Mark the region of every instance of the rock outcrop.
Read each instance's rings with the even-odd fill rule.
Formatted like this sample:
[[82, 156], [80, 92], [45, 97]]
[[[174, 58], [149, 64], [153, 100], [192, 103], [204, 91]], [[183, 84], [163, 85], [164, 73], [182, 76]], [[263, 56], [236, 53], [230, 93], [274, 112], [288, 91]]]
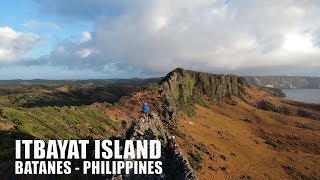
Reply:
[[118, 175], [113, 176], [113, 179], [160, 179], [179, 179], [194, 180], [198, 179], [189, 163], [187, 159], [180, 148], [176, 143], [174, 138], [164, 129], [160, 116], [156, 112], [151, 112], [150, 117], [141, 116], [138, 122], [133, 126], [130, 137], [131, 140], [152, 140], [156, 139], [161, 141], [162, 149], [162, 153], [161, 160], [163, 164], [163, 173], [160, 175], [126, 175], [116, 176]]
[[241, 97], [244, 92], [244, 87], [247, 86], [247, 82], [244, 78], [237, 76], [233, 75], [211, 74], [207, 73], [184, 70], [180, 68], [177, 68], [162, 79], [159, 84], [161, 85], [162, 90], [165, 95], [174, 101], [177, 106], [184, 110], [187, 114], [192, 116], [194, 112], [193, 108], [195, 103], [205, 106], [206, 104], [205, 99], [209, 99], [210, 101], [214, 103], [226, 97], [237, 96]]
[[272, 95], [274, 96], [283, 98], [286, 97], [285, 93], [280, 89], [279, 88], [275, 88], [263, 86], [259, 86], [259, 88], [268, 92]]

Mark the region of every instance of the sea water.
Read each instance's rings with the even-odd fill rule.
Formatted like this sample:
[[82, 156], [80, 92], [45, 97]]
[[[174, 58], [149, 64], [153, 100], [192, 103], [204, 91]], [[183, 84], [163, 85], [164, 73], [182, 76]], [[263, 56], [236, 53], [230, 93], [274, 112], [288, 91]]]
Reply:
[[285, 99], [297, 101], [303, 102], [314, 103], [319, 103], [320, 105], [320, 89], [284, 89], [282, 90], [286, 95]]

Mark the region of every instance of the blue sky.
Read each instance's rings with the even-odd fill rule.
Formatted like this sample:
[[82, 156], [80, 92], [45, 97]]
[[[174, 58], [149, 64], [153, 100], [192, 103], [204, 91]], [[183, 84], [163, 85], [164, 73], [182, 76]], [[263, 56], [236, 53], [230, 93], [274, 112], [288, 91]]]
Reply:
[[21, 32], [29, 32], [34, 33], [41, 36], [45, 39], [45, 43], [41, 43], [41, 46], [38, 47], [29, 52], [29, 55], [35, 57], [48, 54], [55, 48], [59, 42], [64, 40], [74, 38], [72, 37], [80, 34], [85, 31], [92, 31], [93, 23], [92, 21], [85, 21], [69, 22], [62, 18], [53, 14], [44, 14], [40, 10], [37, 3], [33, 1], [7, 1], [6, 3], [2, 3], [1, 7], [0, 16], [2, 17], [0, 23], [0, 27], [8, 26], [16, 31]]
[[320, 3], [315, 0], [303, 1], [295, 0], [271, 1], [256, 0], [230, 1], [222, 0], [201, 0], [197, 1], [187, 0], [143, 0], [139, 1], [121, 0], [38, 0], [22, 1], [8, 0], [2, 2], [0, 13], [0, 79], [79, 79], [102, 78], [124, 78], [162, 76], [176, 67], [218, 73], [230, 73], [244, 75], [285, 75], [320, 76], [320, 50], [319, 46], [320, 24], [318, 20], [320, 16]]

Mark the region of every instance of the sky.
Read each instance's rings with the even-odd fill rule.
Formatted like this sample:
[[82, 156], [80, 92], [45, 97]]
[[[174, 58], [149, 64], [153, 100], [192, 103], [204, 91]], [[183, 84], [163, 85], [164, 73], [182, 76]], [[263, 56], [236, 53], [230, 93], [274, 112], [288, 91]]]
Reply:
[[147, 77], [154, 77], [163, 76], [170, 71], [178, 67], [199, 71], [244, 75], [284, 75], [307, 76], [320, 76], [320, 0], [214, 0], [101, 0], [31, 0], [27, 1], [9, 0], [3, 0], [0, 9], [0, 79], [91, 79]]

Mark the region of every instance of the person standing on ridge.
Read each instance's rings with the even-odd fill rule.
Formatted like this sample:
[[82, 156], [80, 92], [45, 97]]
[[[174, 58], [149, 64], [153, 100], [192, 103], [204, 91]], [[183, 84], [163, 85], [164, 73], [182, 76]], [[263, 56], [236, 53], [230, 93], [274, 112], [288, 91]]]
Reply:
[[145, 103], [143, 107], [143, 113], [145, 114], [146, 120], [147, 122], [148, 120], [148, 115], [149, 107], [147, 103]]

